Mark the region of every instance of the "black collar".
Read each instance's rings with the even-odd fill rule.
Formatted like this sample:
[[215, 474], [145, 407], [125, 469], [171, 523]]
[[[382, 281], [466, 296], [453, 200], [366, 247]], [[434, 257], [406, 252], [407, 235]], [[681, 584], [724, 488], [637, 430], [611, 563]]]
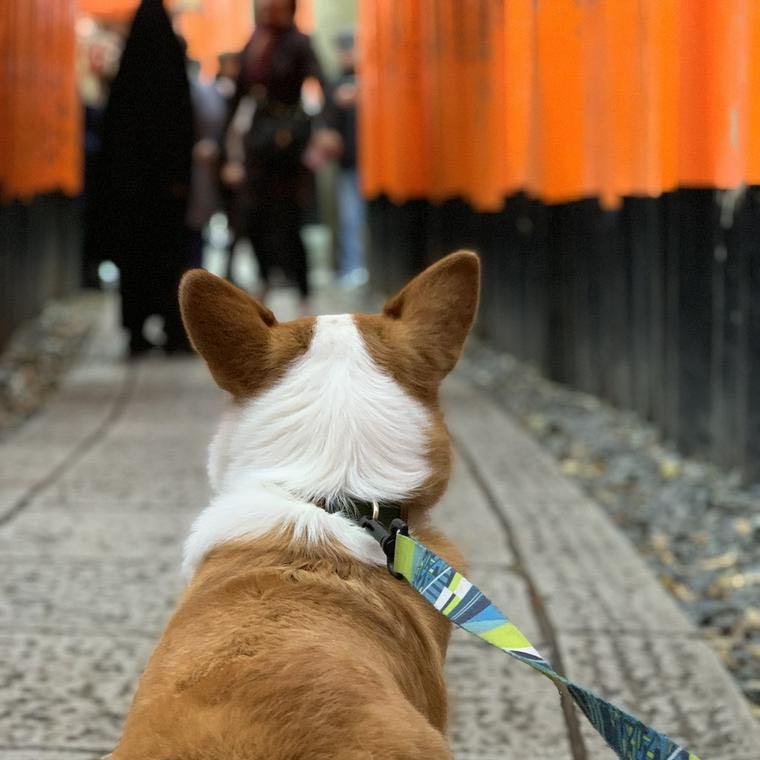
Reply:
[[394, 519], [402, 518], [402, 509], [398, 504], [373, 502], [346, 496], [343, 501], [345, 506], [340, 510], [358, 521], [361, 517], [366, 517], [371, 519], [375, 519], [385, 526], [389, 526]]

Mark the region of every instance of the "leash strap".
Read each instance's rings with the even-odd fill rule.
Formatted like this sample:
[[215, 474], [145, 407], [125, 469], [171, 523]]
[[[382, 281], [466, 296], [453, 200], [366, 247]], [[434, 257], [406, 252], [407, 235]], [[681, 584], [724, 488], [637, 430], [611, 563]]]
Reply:
[[441, 558], [422, 544], [401, 532], [396, 532], [393, 571], [402, 577], [446, 618], [459, 627], [471, 633], [545, 675], [557, 685], [566, 687], [573, 699], [600, 735], [622, 760], [700, 760], [695, 755], [637, 719], [588, 690], [559, 675], [512, 622], [475, 586]]

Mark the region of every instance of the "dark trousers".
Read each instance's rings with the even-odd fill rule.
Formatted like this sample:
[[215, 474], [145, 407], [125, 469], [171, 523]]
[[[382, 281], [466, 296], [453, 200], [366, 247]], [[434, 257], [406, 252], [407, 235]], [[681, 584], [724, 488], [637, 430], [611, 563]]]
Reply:
[[[173, 217], [167, 214], [159, 219], [150, 219], [151, 224], [136, 225], [129, 241], [122, 240], [123, 255], [119, 257], [122, 324], [130, 332], [130, 346], [133, 351], [149, 347], [142, 335], [145, 320], [152, 315], [163, 316], [167, 350], [178, 350], [187, 347], [187, 343], [178, 305], [178, 287], [181, 276], [188, 267], [189, 232], [178, 214]], [[122, 239], [127, 234], [122, 230]]]
[[306, 251], [301, 238], [302, 208], [296, 197], [277, 197], [267, 198], [265, 193], [257, 193], [258, 198], [249, 209], [249, 236], [258, 261], [262, 279], [268, 284], [271, 268], [278, 266], [282, 269], [286, 277], [296, 284], [302, 297], [309, 296], [309, 289]]

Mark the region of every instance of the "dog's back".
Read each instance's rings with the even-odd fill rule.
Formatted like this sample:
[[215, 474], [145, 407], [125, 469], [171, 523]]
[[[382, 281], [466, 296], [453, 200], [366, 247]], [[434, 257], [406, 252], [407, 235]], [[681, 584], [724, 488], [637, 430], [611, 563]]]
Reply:
[[[114, 760], [157, 759], [294, 760], [298, 758], [379, 757], [418, 758], [435, 745], [437, 759], [448, 756], [441, 734], [445, 727], [446, 697], [442, 668], [449, 631], [447, 623], [410, 590], [387, 573], [339, 556], [327, 561], [308, 559], [283, 536], [257, 539], [255, 547], [244, 539], [215, 550], [195, 576], [145, 671]], [[424, 539], [435, 544], [432, 533]]]

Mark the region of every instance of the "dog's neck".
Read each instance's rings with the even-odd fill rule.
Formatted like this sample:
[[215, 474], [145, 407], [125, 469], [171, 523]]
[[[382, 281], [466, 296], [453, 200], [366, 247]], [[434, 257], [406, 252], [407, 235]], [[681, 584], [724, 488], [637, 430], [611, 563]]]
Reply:
[[278, 530], [290, 530], [291, 539], [313, 549], [322, 546], [338, 546], [360, 561], [371, 564], [385, 564], [385, 557], [377, 543], [344, 512], [330, 513], [311, 502], [297, 497], [280, 486], [251, 477], [238, 479], [236, 487], [217, 495], [196, 520], [184, 548], [183, 572], [189, 579], [211, 549], [237, 539], [258, 537]]
[[[184, 568], [190, 574], [214, 546], [237, 537], [261, 535], [277, 529], [292, 528], [294, 538], [314, 547], [321, 542], [340, 545], [362, 562], [381, 563], [385, 560], [375, 542], [342, 513], [346, 494], [357, 499], [387, 503], [405, 502], [430, 477], [430, 464], [426, 456], [426, 432], [430, 424], [429, 413], [371, 359], [351, 315], [318, 317], [310, 346], [276, 384], [250, 401], [231, 405], [209, 450], [209, 480], [217, 494], [196, 522], [186, 546]], [[315, 507], [322, 502], [326, 509]]]

